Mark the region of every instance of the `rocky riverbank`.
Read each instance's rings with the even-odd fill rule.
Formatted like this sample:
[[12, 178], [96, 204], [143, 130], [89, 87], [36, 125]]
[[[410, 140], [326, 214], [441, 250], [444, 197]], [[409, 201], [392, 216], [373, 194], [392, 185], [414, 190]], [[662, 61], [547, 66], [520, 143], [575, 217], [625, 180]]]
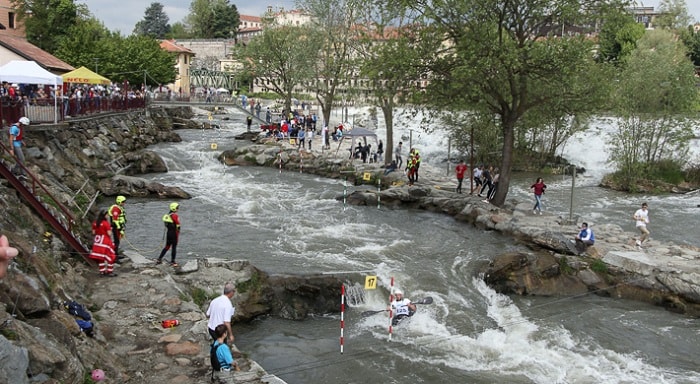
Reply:
[[301, 151], [285, 142], [268, 142], [261, 144], [254, 144], [223, 152], [218, 159], [228, 165], [250, 165], [276, 167], [295, 171], [301, 169], [305, 172], [333, 178], [345, 178], [357, 185], [368, 184], [367, 190], [354, 192], [345, 198], [348, 204], [360, 205], [417, 208], [451, 215], [458, 220], [486, 230], [494, 230], [521, 242], [532, 250], [528, 253], [497, 256], [491, 264], [482, 267], [488, 284], [503, 293], [570, 296], [590, 292], [605, 296], [637, 300], [660, 305], [670, 310], [698, 317], [700, 313], [700, 248], [675, 245], [652, 240], [646, 243], [644, 249], [636, 248], [634, 234], [626, 232], [617, 225], [595, 225], [596, 243], [585, 255], [577, 256], [571, 242], [578, 231], [581, 223], [570, 223], [563, 218], [545, 213], [541, 216], [532, 214], [530, 203], [509, 202], [503, 207], [496, 207], [478, 197], [453, 193], [453, 181], [444, 179], [426, 169], [419, 183], [411, 187], [405, 185], [403, 174], [397, 171], [384, 176], [384, 170], [377, 164], [365, 163], [337, 157], [332, 151]]
[[[28, 205], [10, 183], [2, 179], [0, 183], [0, 230], [20, 252], [0, 285], [0, 381], [14, 384], [33, 383], [88, 383], [90, 370], [97, 368], [104, 370], [111, 383], [208, 383], [208, 339], [203, 311], [211, 298], [219, 295], [225, 281], [235, 282], [238, 292], [234, 299], [237, 310], [233, 323], [267, 315], [299, 320], [313, 314], [324, 314], [339, 311], [340, 280], [325, 276], [269, 276], [245, 261], [199, 260], [177, 271], [165, 266], [156, 267], [153, 262], [133, 253], [117, 270], [119, 277], [99, 278], [95, 267], [85, 264], [82, 258], [70, 253], [66, 244]], [[90, 223], [98, 207], [111, 203], [114, 195], [187, 198], [190, 194], [176, 187], [159, 185], [137, 177], [139, 173], [167, 171], [163, 161], [146, 147], [155, 143], [181, 141], [174, 128], [201, 128], [200, 124], [193, 121], [191, 108], [152, 108], [147, 111], [95, 116], [56, 126], [30, 126], [25, 132], [27, 166], [38, 182], [76, 217], [74, 234], [90, 245]], [[75, 300], [85, 305], [92, 314], [95, 325], [94, 339], [86, 336], [61, 304], [67, 300]], [[230, 382], [282, 382], [238, 352], [242, 369]], [[166, 319], [179, 319], [180, 326], [164, 330], [159, 322]]]

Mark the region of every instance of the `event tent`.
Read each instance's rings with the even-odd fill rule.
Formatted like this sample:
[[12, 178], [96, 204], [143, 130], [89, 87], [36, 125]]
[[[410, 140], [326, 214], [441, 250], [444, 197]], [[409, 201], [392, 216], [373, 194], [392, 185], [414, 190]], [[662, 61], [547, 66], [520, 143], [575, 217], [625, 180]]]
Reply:
[[83, 66], [70, 72], [69, 72], [62, 75], [62, 78], [65, 83], [92, 84], [106, 85], [110, 85], [111, 81], [103, 76], [98, 74]]
[[354, 127], [348, 130], [343, 129], [343, 134], [340, 139], [336, 151], [336, 155], [343, 141], [347, 138], [352, 138], [351, 148], [353, 148], [355, 144], [355, 139], [364, 138], [364, 144], [367, 145], [367, 137], [374, 138], [376, 144], [378, 145], [378, 141], [377, 134], [373, 131], [364, 128], [358, 127]]
[[[14, 60], [0, 67], [0, 81], [4, 81], [10, 83], [35, 84], [43, 84], [54, 85], [54, 90], [58, 90], [58, 85], [63, 85], [63, 80], [60, 75], [56, 75], [44, 69], [33, 61], [24, 61]], [[57, 98], [54, 96], [54, 123], [56, 123], [58, 117]]]

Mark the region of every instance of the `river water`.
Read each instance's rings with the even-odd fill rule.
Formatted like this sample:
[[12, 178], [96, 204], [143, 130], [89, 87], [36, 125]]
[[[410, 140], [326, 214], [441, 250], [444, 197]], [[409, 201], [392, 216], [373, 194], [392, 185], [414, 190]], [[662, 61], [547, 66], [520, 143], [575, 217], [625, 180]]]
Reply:
[[[296, 172], [253, 167], [225, 167], [214, 159], [222, 150], [233, 146], [233, 135], [245, 129], [242, 116], [232, 114], [234, 122], [221, 131], [178, 130], [184, 141], [151, 147], [165, 159], [170, 172], [145, 176], [167, 185], [178, 185], [194, 197], [181, 203], [180, 214], [183, 221], [178, 260], [210, 256], [248, 260], [269, 273], [334, 273], [340, 275], [347, 271], [372, 271], [386, 288], [392, 277], [413, 301], [431, 295], [435, 303], [421, 306], [409, 323], [400, 325], [389, 340], [387, 319], [380, 314], [363, 318], [359, 312], [385, 308], [388, 297], [386, 289], [367, 291], [365, 303], [345, 313], [344, 354], [339, 353], [340, 316], [328, 315], [297, 322], [268, 318], [234, 326], [237, 346], [271, 373], [292, 384], [361, 383], [700, 383], [700, 321], [637, 302], [602, 298], [594, 295], [558, 298], [512, 297], [496, 294], [476, 276], [478, 266], [501, 252], [528, 250], [497, 233], [481, 231], [443, 215], [414, 210], [345, 206], [335, 198], [343, 193], [343, 182]], [[699, 244], [685, 229], [696, 225], [698, 196], [631, 197], [599, 189], [591, 177], [582, 179], [576, 190], [578, 212], [592, 222], [615, 222], [632, 231], [628, 218], [642, 199], [649, 202], [655, 239]], [[162, 218], [170, 201], [130, 198], [127, 203], [129, 244], [149, 257], [156, 257], [163, 240]], [[558, 177], [551, 180], [544, 207], [547, 212], [568, 213], [571, 178]], [[534, 177], [527, 175], [516, 178], [510, 198], [529, 199], [527, 188]]]

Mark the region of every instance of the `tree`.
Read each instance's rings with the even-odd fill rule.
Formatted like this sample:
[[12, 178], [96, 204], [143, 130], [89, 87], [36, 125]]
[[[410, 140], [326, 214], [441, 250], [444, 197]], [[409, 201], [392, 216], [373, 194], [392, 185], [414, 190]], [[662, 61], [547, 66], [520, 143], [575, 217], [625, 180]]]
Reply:
[[700, 32], [696, 32], [692, 26], [690, 26], [681, 33], [681, 38], [687, 49], [689, 57], [696, 67], [700, 67]]
[[[490, 113], [498, 124], [502, 142], [499, 188], [492, 202], [499, 206], [504, 203], [508, 192], [513, 164], [516, 132], [526, 115], [536, 113], [554, 105], [569, 105], [569, 115], [577, 115], [575, 108], [586, 104], [581, 102], [568, 103], [572, 101], [585, 100], [598, 91], [595, 87], [600, 83], [575, 80], [593, 65], [592, 42], [583, 36], [576, 35], [556, 37], [550, 35], [562, 23], [569, 25], [582, 25], [594, 18], [581, 19], [587, 15], [604, 12], [602, 7], [588, 9], [588, 1], [572, 0], [527, 0], [517, 1], [485, 0], [446, 0], [439, 2], [424, 0], [405, 0], [421, 17], [420, 23], [428, 26], [421, 35], [421, 40], [434, 48], [432, 54], [426, 56], [432, 77], [427, 92], [428, 100], [439, 108], [459, 110], [472, 109], [481, 113]], [[607, 1], [592, 1], [597, 6]], [[569, 87], [573, 79], [577, 86]]]
[[186, 23], [191, 26], [191, 32], [194, 38], [199, 38], [209, 39], [218, 38], [232, 38], [236, 35], [240, 21], [240, 16], [235, 5], [229, 4], [229, 0], [193, 0], [190, 6], [190, 14], [187, 18]]
[[304, 49], [306, 53], [317, 58], [311, 61], [314, 71], [314, 78], [310, 82], [309, 88], [314, 90], [317, 99], [322, 110], [323, 121], [327, 123], [330, 119], [333, 106], [339, 86], [344, 84], [346, 92], [349, 85], [350, 63], [349, 53], [351, 33], [351, 29], [354, 24], [354, 18], [355, 8], [351, 0], [304, 0], [299, 4], [302, 10], [312, 15], [312, 27], [320, 40], [320, 48], [316, 51]]
[[67, 35], [69, 27], [74, 25], [80, 17], [81, 12], [86, 12], [87, 8], [83, 6], [76, 5], [73, 0], [34, 0], [30, 1], [18, 0], [11, 0], [17, 12], [18, 20], [24, 23], [27, 39], [31, 43], [48, 52], [54, 52], [57, 48], [61, 39]]
[[164, 12], [162, 3], [157, 2], [153, 2], [145, 11], [144, 19], [135, 24], [134, 33], [140, 35], [149, 36], [158, 39], [164, 39], [171, 31], [171, 27], [169, 24], [169, 19], [166, 13]]
[[365, 94], [366, 99], [382, 111], [386, 128], [385, 149], [385, 164], [389, 164], [393, 157], [393, 130], [396, 108], [410, 103], [419, 89], [418, 84], [421, 78], [422, 63], [427, 53], [424, 49], [425, 45], [417, 44], [418, 29], [408, 16], [409, 9], [396, 2], [386, 1], [360, 0], [356, 3], [357, 13], [357, 25], [353, 27], [352, 48], [350, 54], [355, 69], [350, 80], [357, 91]]
[[698, 99], [694, 74], [694, 66], [686, 56], [685, 48], [672, 33], [662, 30], [648, 31], [638, 44], [638, 48], [631, 54], [620, 76], [619, 85], [613, 98], [615, 110], [622, 116], [619, 129], [612, 137], [610, 144], [610, 160], [616, 165], [624, 183], [629, 185], [638, 179], [652, 178], [671, 163], [678, 170], [688, 161], [687, 153], [690, 140], [693, 136], [692, 122], [688, 118]]
[[609, 14], [607, 19], [604, 22], [598, 37], [599, 45], [599, 52], [598, 61], [605, 62], [619, 63], [635, 49], [637, 40], [643, 36], [644, 32], [644, 25], [635, 21], [629, 12], [623, 10], [619, 10]]
[[693, 22], [693, 18], [689, 15], [687, 6], [685, 0], [661, 0], [659, 7], [659, 11], [660, 15], [656, 17], [655, 24], [658, 28], [676, 30], [683, 29], [687, 27]]
[[294, 89], [299, 86], [312, 80], [314, 75], [313, 66], [314, 55], [309, 55], [308, 52], [316, 52], [320, 47], [318, 36], [313, 29], [307, 26], [282, 25], [268, 24], [262, 34], [251, 39], [247, 46], [240, 46], [236, 56], [241, 59], [243, 66], [241, 75], [263, 82], [265, 87], [285, 100], [285, 110], [290, 112]]

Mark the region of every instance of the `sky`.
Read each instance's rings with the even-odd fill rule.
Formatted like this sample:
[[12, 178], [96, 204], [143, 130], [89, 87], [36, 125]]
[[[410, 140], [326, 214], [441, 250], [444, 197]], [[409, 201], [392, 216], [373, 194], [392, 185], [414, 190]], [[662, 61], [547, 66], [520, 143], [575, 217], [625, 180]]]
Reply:
[[[118, 30], [124, 35], [130, 35], [136, 23], [143, 19], [146, 8], [153, 2], [160, 2], [164, 7], [164, 11], [168, 15], [170, 24], [180, 21], [188, 14], [191, 0], [76, 0], [76, 3], [85, 3], [92, 13], [110, 30]], [[287, 10], [294, 9], [295, 0], [231, 0], [230, 4], [235, 4], [240, 14], [255, 16], [261, 16], [266, 10], [269, 4], [275, 9], [282, 7]], [[696, 21], [700, 21], [700, 0], [685, 0], [689, 13]], [[638, 6], [653, 6], [657, 9], [661, 0], [637, 0]]]
[[[152, 2], [158, 2], [163, 5], [164, 11], [168, 16], [170, 24], [181, 21], [189, 12], [191, 0], [75, 0], [76, 4], [86, 4], [93, 15], [102, 22], [110, 30], [118, 30], [124, 35], [130, 35], [136, 23], [143, 19], [146, 9]], [[295, 0], [229, 0], [229, 4], [235, 4], [240, 15], [261, 16], [267, 9], [270, 4], [275, 10], [281, 7], [287, 10], [294, 9]]]

